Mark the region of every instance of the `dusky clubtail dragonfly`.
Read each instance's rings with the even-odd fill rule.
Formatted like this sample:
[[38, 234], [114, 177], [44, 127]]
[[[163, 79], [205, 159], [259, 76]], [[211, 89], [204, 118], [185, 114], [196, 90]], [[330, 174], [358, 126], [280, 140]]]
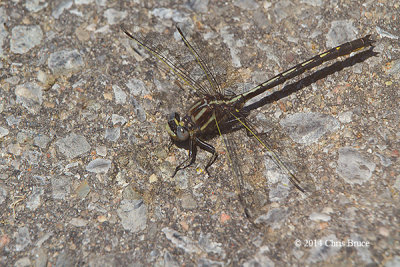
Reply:
[[[185, 47], [203, 74], [203, 81], [199, 82], [175, 59], [171, 59], [163, 50], [163, 44], [152, 42], [151, 38], [133, 35], [121, 25], [123, 32], [130, 38], [160, 61], [187, 86], [192, 89], [197, 99], [185, 115], [181, 116], [176, 111], [169, 115], [166, 129], [175, 144], [186, 143], [189, 151], [188, 158], [177, 166], [172, 176], [175, 176], [177, 172], [190, 166], [195, 162], [198, 146], [212, 155], [204, 169], [209, 174], [208, 169], [216, 160], [218, 156], [215, 148], [210, 144], [206, 142], [208, 136], [217, 134], [222, 135], [222, 130], [237, 123], [241, 128], [245, 128], [249, 136], [253, 136], [270, 154], [276, 163], [289, 174], [289, 179], [296, 188], [304, 193], [305, 189], [301, 186], [299, 181], [293, 173], [279, 158], [259, 136], [256, 130], [246, 118], [248, 114], [244, 110], [245, 104], [251, 99], [284, 82], [326, 62], [372, 46], [374, 41], [370, 39], [370, 35], [340, 45], [315, 56], [281, 73], [243, 93], [235, 94], [223, 86], [220, 80], [213, 71], [214, 67], [210, 65], [201, 53], [198, 47], [189, 42], [179, 27], [176, 28]], [[242, 176], [241, 172], [231, 158], [235, 153], [227, 138], [224, 142], [228, 157], [236, 176]], [[246, 206], [243, 202], [239, 190], [239, 197], [246, 211]], [[240, 191], [242, 186], [238, 181]], [[142, 54], [136, 49], [137, 54]], [[245, 215], [249, 216], [247, 210]]]

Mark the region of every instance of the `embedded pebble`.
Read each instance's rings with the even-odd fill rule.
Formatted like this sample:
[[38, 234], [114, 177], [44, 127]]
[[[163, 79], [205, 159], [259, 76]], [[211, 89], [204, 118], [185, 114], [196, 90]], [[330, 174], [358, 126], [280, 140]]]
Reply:
[[112, 25], [120, 22], [125, 19], [128, 14], [128, 12], [126, 11], [119, 11], [112, 8], [109, 9], [108, 9], [104, 12], [104, 16], [107, 20], [108, 24]]
[[9, 130], [0, 126], [0, 138], [1, 138], [9, 134]]
[[196, 12], [201, 13], [205, 13], [209, 10], [208, 9], [209, 0], [193, 0], [188, 3], [191, 9]]
[[362, 156], [358, 151], [350, 147], [344, 147], [339, 149], [339, 157], [337, 163], [337, 172], [340, 177], [344, 179], [347, 183], [354, 184], [361, 184], [367, 181], [371, 178], [372, 174], [375, 169], [376, 164], [365, 159]]
[[225, 263], [221, 261], [217, 261], [206, 258], [199, 258], [197, 262], [198, 265], [196, 266], [216, 266], [221, 267], [226, 265]]
[[222, 243], [216, 242], [212, 240], [212, 236], [211, 233], [203, 234], [205, 233], [201, 232], [199, 238], [198, 243], [201, 248], [205, 251], [209, 253], [212, 253], [220, 255], [224, 258], [225, 252], [223, 248], [222, 247]]
[[[358, 255], [362, 261], [368, 264], [369, 263], [373, 263], [371, 256], [372, 256], [368, 248], [370, 246], [355, 246]], [[354, 234], [354, 233], [350, 235], [350, 240], [357, 242], [365, 242], [362, 237], [357, 234]]]
[[288, 134], [291, 138], [294, 141], [301, 144], [309, 145], [318, 141], [318, 139], [328, 132], [332, 132], [339, 129], [340, 123], [333, 117], [328, 115], [317, 113], [312, 112], [310, 113], [296, 113], [288, 116], [280, 121], [281, 126], [285, 128]]
[[334, 234], [332, 234], [315, 241], [317, 243], [312, 247], [310, 251], [310, 255], [307, 260], [308, 263], [314, 263], [327, 260], [330, 257], [334, 256], [341, 248], [341, 246], [334, 244], [340, 244], [340, 242]]
[[150, 183], [154, 183], [158, 181], [158, 177], [154, 174], [152, 174], [151, 176], [150, 174], [149, 181]]
[[317, 221], [330, 221], [331, 217], [329, 215], [322, 213], [314, 212], [309, 216], [310, 220]]
[[88, 221], [84, 219], [80, 218], [73, 218], [70, 220], [70, 224], [77, 227], [83, 227], [87, 225], [88, 223]]
[[77, 264], [73, 264], [75, 260], [75, 258], [71, 255], [69, 254], [67, 249], [66, 249], [62, 251], [58, 254], [58, 256], [56, 262], [54, 265], [58, 267], [59, 266], [73, 266]]
[[225, 44], [229, 47], [230, 53], [232, 59], [232, 63], [234, 67], [239, 68], [242, 66], [240, 60], [238, 47], [241, 47], [240, 42], [235, 39], [233, 33], [230, 33], [230, 29], [229, 26], [226, 26], [220, 29], [221, 38], [222, 37]]
[[400, 256], [397, 255], [395, 256], [391, 259], [386, 261], [385, 265], [383, 266], [386, 267], [396, 267], [400, 266]]
[[322, 6], [323, 2], [323, 0], [302, 0], [299, 2], [304, 3], [315, 7], [319, 7]]
[[96, 149], [96, 153], [100, 156], [105, 157], [107, 154], [107, 147], [105, 146], [98, 146]]
[[341, 112], [338, 114], [338, 118], [341, 123], [348, 123], [352, 121], [352, 117], [353, 113], [352, 111], [349, 111], [345, 112]]
[[45, 185], [48, 184], [48, 181], [46, 177], [37, 175], [34, 175], [33, 177], [34, 181], [41, 185]]
[[112, 121], [113, 125], [120, 124], [122, 127], [127, 121], [128, 120], [124, 117], [116, 114], [112, 114]]
[[[10, 83], [8, 84], [16, 85], [20, 82], [21, 78], [17, 76], [12, 76], [10, 77], [5, 79], [5, 82]], [[18, 65], [17, 63], [14, 65]]]
[[[48, 263], [47, 250], [39, 245], [37, 245], [38, 249], [36, 251], [34, 255], [35, 257], [35, 267], [44, 267], [49, 265], [47, 265]], [[30, 264], [29, 266], [31, 266]]]
[[17, 143], [21, 144], [28, 140], [28, 134], [25, 132], [21, 132], [23, 131], [19, 132], [18, 131], [16, 139]]
[[267, 247], [269, 246], [263, 246], [259, 248], [257, 252], [253, 258], [245, 262], [244, 261], [243, 267], [253, 267], [257, 266], [274, 267], [275, 265], [273, 261], [269, 258], [266, 256], [270, 251], [271, 250]]
[[89, 151], [91, 147], [84, 136], [75, 134], [76, 133], [71, 133], [71, 134], [64, 138], [60, 139], [55, 143], [58, 147], [60, 152], [66, 156], [66, 157], [71, 159], [81, 155]]
[[48, 62], [48, 66], [52, 72], [52, 73], [57, 75], [64, 74], [64, 75], [75, 72], [80, 70], [84, 65], [83, 59], [80, 53], [76, 49], [74, 50], [63, 50], [56, 52], [52, 53], [49, 57]]
[[195, 209], [197, 207], [197, 203], [195, 199], [189, 194], [185, 194], [181, 199], [181, 204], [184, 209]]
[[259, 6], [256, 1], [252, 0], [234, 0], [233, 3], [236, 6], [242, 9], [247, 10], [255, 10], [259, 8]]
[[387, 74], [392, 75], [400, 74], [400, 59], [398, 59], [393, 61], [388, 64], [388, 69], [386, 71]]
[[[178, 172], [174, 178], [175, 182], [177, 186], [180, 190], [184, 190], [188, 188], [189, 184], [189, 180], [188, 173], [186, 172]], [[165, 173], [168, 173], [166, 172], [168, 171], [164, 170]]]
[[32, 264], [29, 258], [30, 257], [25, 257], [18, 259], [14, 264], [13, 266], [16, 267], [27, 267], [32, 266]]
[[28, 161], [27, 162], [31, 165], [39, 166], [38, 165], [40, 161], [41, 161], [42, 153], [38, 151], [26, 150], [25, 150], [22, 155], [22, 160]]
[[273, 10], [274, 16], [275, 14], [276, 23], [279, 23], [287, 17], [289, 16], [289, 14], [293, 11], [291, 11], [294, 7], [292, 2], [288, 0], [284, 0], [282, 1], [278, 1], [275, 5], [274, 9]]
[[118, 215], [121, 220], [121, 223], [124, 229], [132, 232], [136, 232], [141, 231], [145, 229], [147, 225], [147, 208], [145, 204], [142, 199], [130, 200], [126, 200], [122, 200], [117, 212]]
[[38, 112], [42, 103], [42, 95], [43, 87], [42, 87], [35, 83], [31, 82], [28, 82], [17, 86], [16, 85], [15, 94], [17, 97], [17, 103], [19, 103], [26, 108], [29, 112], [34, 113], [34, 114]]
[[22, 150], [20, 145], [18, 144], [9, 144], [7, 147], [7, 151], [15, 156], [20, 156], [22, 154]]
[[187, 253], [201, 253], [202, 251], [196, 242], [189, 238], [189, 237], [185, 236], [178, 232], [168, 227], [166, 227], [162, 229], [162, 231], [168, 240], [172, 242], [177, 248], [181, 248], [182, 249]]
[[25, 7], [28, 11], [33, 12], [37, 12], [47, 7], [48, 3], [47, 4], [45, 0], [26, 0], [25, 5]]
[[327, 35], [327, 39], [326, 44], [327, 47], [334, 47], [346, 42], [353, 40], [357, 38], [357, 33], [358, 33], [357, 29], [353, 26], [353, 22], [350, 20], [341, 20], [337, 21], [332, 21], [331, 23], [331, 27]]
[[57, 177], [53, 177], [51, 178], [52, 190], [52, 195], [54, 199], [63, 199], [70, 194], [70, 179], [66, 176], [61, 176]]
[[[109, 254], [109, 253], [105, 255], [101, 254], [91, 254], [93, 255], [89, 257], [87, 262], [87, 266], [98, 266], [105, 267], [122, 266], [121, 263], [120, 258], [115, 254]], [[139, 267], [145, 266], [140, 264], [138, 266]], [[115, 241], [113, 238], [112, 242], [114, 243]], [[132, 265], [133, 266], [137, 265], [136, 264], [136, 263]]]
[[72, 6], [73, 2], [72, 0], [64, 0], [59, 2], [54, 9], [52, 13], [52, 16], [56, 19], [58, 19], [61, 15], [63, 12], [63, 11], [68, 9]]
[[395, 39], [396, 40], [400, 38], [400, 36], [392, 34], [393, 33], [389, 33], [389, 32], [384, 30], [378, 26], [375, 27], [375, 28], [378, 34], [382, 37], [386, 37], [391, 39]]
[[20, 251], [22, 251], [31, 244], [31, 239], [30, 235], [29, 230], [26, 226], [19, 228], [17, 233], [14, 235], [16, 235], [16, 239], [15, 250], [19, 252]]
[[107, 2], [107, 0], [96, 0], [96, 4], [100, 6], [106, 6]]
[[18, 125], [20, 123], [21, 119], [21, 117], [16, 117], [13, 115], [11, 115], [7, 117], [6, 120], [8, 125], [11, 126]]
[[[130, 184], [129, 183], [128, 180], [129, 180], [127, 176], [126, 171], [120, 171], [122, 172], [118, 172], [115, 178], [115, 182], [119, 185], [123, 187], [125, 187]], [[124, 195], [125, 200], [130, 198]], [[133, 198], [136, 199], [140, 197], [138, 196]], [[125, 191], [124, 192], [125, 194]]]
[[86, 166], [86, 170], [90, 172], [97, 173], [107, 173], [111, 166], [111, 161], [106, 159], [104, 159], [98, 158], [93, 160]]
[[75, 0], [75, 4], [78, 5], [89, 4], [93, 3], [94, 0]]
[[399, 192], [400, 190], [400, 177], [399, 175], [396, 179], [396, 181], [394, 182], [394, 186]]
[[290, 183], [288, 178], [288, 174], [281, 168], [267, 155], [264, 162], [265, 168], [264, 174], [267, 179], [268, 185], [270, 189], [269, 194], [269, 200], [272, 202], [279, 202], [287, 198], [289, 194], [290, 188], [291, 183]]
[[271, 202], [280, 202], [287, 198], [289, 194], [290, 190], [289, 184], [289, 180], [286, 178], [285, 180], [288, 182], [278, 183], [270, 187], [269, 186], [270, 190], [268, 195]]
[[114, 128], [107, 128], [105, 131], [105, 136], [104, 134], [105, 139], [109, 141], [114, 142], [118, 140], [120, 136], [120, 127], [116, 127]]
[[23, 54], [27, 52], [33, 48], [37, 45], [40, 44], [43, 38], [43, 33], [39, 25], [34, 25], [32, 26], [17, 26], [12, 29], [12, 34], [10, 42], [10, 48], [11, 52], [19, 54]]
[[114, 96], [116, 104], [125, 104], [126, 102], [126, 98], [127, 96], [125, 92], [117, 85], [113, 85], [112, 87], [114, 92]]
[[324, 207], [322, 211], [322, 213], [329, 214], [333, 213], [334, 212], [332, 208], [328, 206], [329, 207]]
[[170, 253], [166, 250], [165, 251], [163, 259], [164, 263], [163, 261], [163, 266], [174, 267], [179, 267], [180, 265], [178, 263]]
[[31, 195], [29, 196], [27, 200], [26, 207], [32, 211], [36, 210], [40, 205], [41, 196], [44, 194], [44, 189], [41, 187], [34, 186], [32, 189]]
[[77, 197], [82, 199], [86, 197], [90, 191], [90, 188], [88, 183], [87, 180], [83, 180], [77, 188], [76, 187], [75, 193], [77, 196]]
[[[4, 44], [7, 39], [8, 35], [8, 31], [6, 29], [4, 24], [5, 24], [8, 19], [5, 8], [1, 7], [0, 8], [0, 57], [3, 56], [4, 56], [3, 47]], [[0, 62], [0, 67], [2, 66], [2, 62]]]
[[5, 201], [7, 196], [7, 192], [6, 187], [0, 184], [0, 205]]
[[130, 98], [131, 102], [131, 103], [134, 109], [135, 114], [140, 122], [144, 122], [146, 119], [146, 113], [143, 108], [136, 99], [133, 96]]
[[391, 158], [388, 158], [378, 153], [374, 153], [380, 158], [381, 162], [381, 164], [385, 167], [389, 167], [392, 163], [393, 162], [389, 159]]
[[181, 23], [185, 21], [186, 19], [185, 20], [186, 15], [182, 13], [175, 9], [163, 8], [156, 8], [151, 11], [150, 10], [150, 14], [163, 20], [168, 20], [172, 19], [173, 21], [177, 23]]
[[43, 134], [41, 134], [37, 136], [33, 139], [34, 141], [34, 145], [39, 147], [43, 149], [46, 148], [47, 144], [52, 140], [49, 137]]
[[140, 96], [144, 95], [149, 94], [149, 92], [145, 85], [141, 80], [133, 78], [134, 79], [130, 79], [126, 84], [126, 85], [130, 91], [131, 94], [135, 96]]
[[273, 208], [269, 210], [267, 214], [264, 214], [258, 217], [255, 221], [255, 223], [260, 223], [268, 225], [272, 229], [277, 229], [281, 228], [282, 224], [286, 219], [289, 215], [288, 209], [286, 208]]

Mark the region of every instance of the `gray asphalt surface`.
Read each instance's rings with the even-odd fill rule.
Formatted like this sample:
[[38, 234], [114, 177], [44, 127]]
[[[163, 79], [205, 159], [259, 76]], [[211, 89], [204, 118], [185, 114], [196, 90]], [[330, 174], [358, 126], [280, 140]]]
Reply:
[[[23, 1], [0, 1], [0, 230], [0, 266], [351, 266], [400, 266], [399, 202], [400, 180], [399, 147], [400, 7], [398, 1], [266, 1], [238, 0], [225, 3], [221, 1], [111, 1], [103, 0]], [[174, 25], [180, 25], [190, 37], [197, 35], [206, 52], [213, 51], [222, 69], [232, 71], [236, 92], [244, 91], [312, 56], [340, 44], [370, 34], [376, 42], [372, 52], [352, 55], [324, 65], [276, 88], [253, 102], [249, 117], [263, 133], [269, 144], [305, 185], [311, 185], [312, 190], [303, 195], [287, 181], [287, 174], [271, 161], [266, 151], [241, 130], [230, 134], [236, 144], [245, 183], [244, 194], [254, 201], [256, 225], [245, 216], [237, 191], [237, 182], [224, 152], [222, 138], [209, 139], [219, 153], [219, 159], [210, 169], [211, 177], [203, 171], [210, 154], [200, 150], [195, 164], [171, 178], [174, 169], [187, 155], [187, 151], [169, 145], [169, 137], [165, 129], [167, 114], [177, 109], [182, 115], [195, 100], [174, 76], [142, 49], [140, 55], [135, 52], [136, 47], [119, 28], [122, 22], [132, 34], [157, 33], [163, 46], [173, 49], [180, 43]]]

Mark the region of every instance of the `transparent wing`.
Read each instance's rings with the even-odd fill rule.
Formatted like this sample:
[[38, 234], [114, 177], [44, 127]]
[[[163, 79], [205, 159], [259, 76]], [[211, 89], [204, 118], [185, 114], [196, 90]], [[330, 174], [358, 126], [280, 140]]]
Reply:
[[[228, 80], [232, 80], [233, 72], [230, 67], [225, 64], [226, 60], [221, 59], [216, 52], [212, 52], [208, 45], [203, 42], [198, 34], [194, 34], [190, 39], [185, 36], [180, 28], [177, 28], [181, 41], [176, 40], [156, 33], [149, 33], [144, 36], [140, 34], [131, 34], [123, 25], [121, 27], [125, 34], [136, 43], [139, 47], [143, 49], [159, 60], [169, 70], [182, 81], [184, 85], [192, 90], [193, 93], [200, 97], [204, 95], [213, 96], [226, 94], [224, 88], [229, 85]], [[217, 53], [221, 55], [228, 53]]]
[[[292, 186], [297, 187], [296, 191], [306, 195], [311, 194], [316, 190], [313, 181], [309, 176], [304, 166], [304, 161], [300, 161], [300, 157], [297, 152], [274, 139], [275, 148], [271, 145], [267, 134], [256, 130], [256, 127], [246, 118], [245, 114], [231, 112], [233, 119], [227, 122], [230, 125], [220, 125], [220, 134], [223, 138], [230, 167], [235, 177], [235, 184], [239, 199], [249, 219], [254, 222], [260, 214], [265, 213], [268, 202], [281, 201], [287, 197], [291, 191]], [[248, 137], [245, 142], [238, 142], [235, 140], [243, 140], [243, 136], [247, 133]], [[224, 131], [225, 127], [231, 129], [229, 134]]]

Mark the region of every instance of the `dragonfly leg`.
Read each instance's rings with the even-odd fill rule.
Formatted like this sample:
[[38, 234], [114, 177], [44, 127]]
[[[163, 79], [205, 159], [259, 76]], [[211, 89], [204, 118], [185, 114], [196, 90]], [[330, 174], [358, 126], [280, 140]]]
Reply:
[[218, 156], [218, 155], [216, 152], [215, 148], [211, 145], [199, 139], [197, 139], [197, 144], [198, 142], [199, 147], [208, 152], [212, 154], [212, 156], [205, 167], [205, 170], [209, 176], [211, 176], [208, 170], [208, 169], [216, 160]]
[[[172, 176], [173, 177], [175, 176], [177, 172], [188, 167], [194, 163], [196, 159], [197, 151], [197, 146], [195, 142], [190, 139], [189, 151], [188, 158], [178, 165], [175, 170]], [[190, 159], [190, 162], [189, 163], [185, 165], [185, 163], [189, 161]]]

